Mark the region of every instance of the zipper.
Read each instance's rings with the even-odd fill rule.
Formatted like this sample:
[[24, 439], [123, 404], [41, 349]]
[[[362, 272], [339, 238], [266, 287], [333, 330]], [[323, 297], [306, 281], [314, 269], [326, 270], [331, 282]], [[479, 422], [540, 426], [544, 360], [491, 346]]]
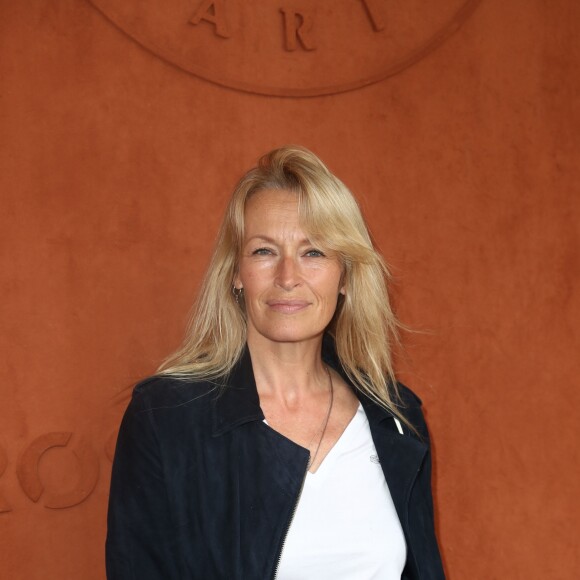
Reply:
[[276, 559], [276, 563], [273, 575], [271, 580], [276, 580], [280, 564], [283, 551], [288, 533], [293, 520], [295, 516], [304, 486], [308, 471], [309, 464], [310, 460], [310, 454], [309, 454], [301, 485], [288, 522], [281, 542], [279, 551]]

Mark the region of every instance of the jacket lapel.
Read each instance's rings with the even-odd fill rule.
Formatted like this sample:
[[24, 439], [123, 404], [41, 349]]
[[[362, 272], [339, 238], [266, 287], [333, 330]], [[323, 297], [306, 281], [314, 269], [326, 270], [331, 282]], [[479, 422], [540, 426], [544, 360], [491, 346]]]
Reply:
[[401, 434], [397, 431], [393, 417], [387, 417], [379, 421], [376, 420], [376, 415], [383, 410], [376, 406], [370, 408], [363, 403], [369, 422], [371, 433], [384, 475], [401, 523], [406, 533], [409, 529], [408, 512], [408, 501], [413, 484], [419, 472], [427, 452], [427, 445], [409, 435]]
[[213, 402], [212, 435], [217, 436], [222, 435], [238, 426], [251, 421], [262, 421], [264, 417], [259, 401], [249, 350], [247, 344], [240, 358], [220, 388]]

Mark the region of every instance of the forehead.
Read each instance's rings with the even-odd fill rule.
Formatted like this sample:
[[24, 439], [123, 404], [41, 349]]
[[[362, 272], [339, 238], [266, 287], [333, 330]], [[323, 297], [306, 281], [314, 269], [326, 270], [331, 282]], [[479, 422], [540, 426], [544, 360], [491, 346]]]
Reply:
[[246, 213], [256, 209], [264, 209], [268, 210], [277, 209], [287, 209], [297, 211], [298, 207], [298, 195], [294, 192], [287, 190], [268, 189], [255, 192], [247, 199], [245, 207]]
[[246, 234], [251, 230], [259, 229], [264, 230], [274, 229], [282, 227], [289, 227], [300, 228], [299, 222], [298, 197], [296, 193], [285, 190], [262, 190], [254, 194], [247, 200], [244, 215]]

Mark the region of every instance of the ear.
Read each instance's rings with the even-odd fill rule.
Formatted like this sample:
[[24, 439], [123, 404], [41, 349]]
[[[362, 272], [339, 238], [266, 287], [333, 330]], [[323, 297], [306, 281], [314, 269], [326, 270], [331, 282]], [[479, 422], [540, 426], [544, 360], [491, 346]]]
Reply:
[[238, 272], [236, 272], [236, 273], [233, 280], [233, 286], [238, 289], [244, 288]]
[[341, 285], [339, 289], [339, 294], [343, 295], [343, 297], [346, 293], [346, 271], [344, 267], [341, 275], [340, 282], [339, 282]]

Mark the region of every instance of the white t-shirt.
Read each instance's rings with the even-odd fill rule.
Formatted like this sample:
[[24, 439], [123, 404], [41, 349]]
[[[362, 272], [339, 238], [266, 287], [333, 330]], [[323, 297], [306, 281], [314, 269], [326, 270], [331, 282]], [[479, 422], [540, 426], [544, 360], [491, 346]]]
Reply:
[[369, 424], [361, 405], [335, 445], [314, 474], [307, 474], [299, 503], [284, 544], [276, 580], [400, 580], [406, 559], [406, 545], [402, 529], [372, 441]]

